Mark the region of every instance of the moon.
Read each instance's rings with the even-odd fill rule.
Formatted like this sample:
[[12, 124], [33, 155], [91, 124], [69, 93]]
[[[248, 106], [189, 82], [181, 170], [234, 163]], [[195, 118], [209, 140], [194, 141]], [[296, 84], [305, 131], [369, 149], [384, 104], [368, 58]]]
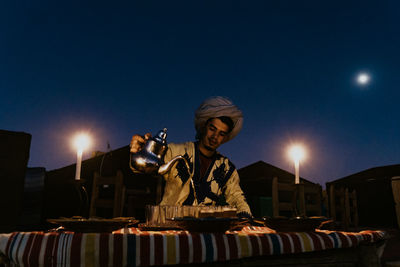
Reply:
[[370, 82], [370, 78], [371, 79], [369, 74], [365, 73], [360, 73], [359, 75], [358, 73], [357, 79], [357, 83], [360, 85], [366, 85]]

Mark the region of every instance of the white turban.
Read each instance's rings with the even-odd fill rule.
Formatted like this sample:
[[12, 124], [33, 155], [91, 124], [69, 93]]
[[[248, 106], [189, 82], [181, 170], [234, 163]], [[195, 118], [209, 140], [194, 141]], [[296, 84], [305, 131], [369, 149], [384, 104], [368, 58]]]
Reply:
[[217, 97], [212, 97], [206, 100], [199, 106], [195, 112], [195, 117], [194, 121], [196, 130], [198, 133], [204, 127], [206, 123], [210, 118], [214, 118], [224, 116], [231, 118], [233, 123], [233, 127], [230, 133], [229, 133], [225, 142], [229, 141], [233, 138], [238, 134], [242, 127], [243, 121], [243, 116], [241, 111], [228, 99], [220, 96], [215, 96]]

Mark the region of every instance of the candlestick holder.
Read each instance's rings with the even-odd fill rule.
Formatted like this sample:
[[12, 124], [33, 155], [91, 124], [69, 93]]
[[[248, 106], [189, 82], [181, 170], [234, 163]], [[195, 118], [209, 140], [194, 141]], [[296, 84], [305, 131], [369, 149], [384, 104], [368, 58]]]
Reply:
[[75, 179], [71, 181], [70, 182], [74, 189], [77, 194], [79, 203], [78, 204], [77, 208], [74, 215], [78, 216], [87, 217], [88, 217], [89, 201], [89, 199], [85, 184], [86, 181], [83, 179]]
[[304, 184], [302, 183], [298, 183], [294, 185], [293, 199], [292, 202], [293, 216], [296, 218], [302, 218], [306, 217], [305, 208], [305, 203], [304, 188]]

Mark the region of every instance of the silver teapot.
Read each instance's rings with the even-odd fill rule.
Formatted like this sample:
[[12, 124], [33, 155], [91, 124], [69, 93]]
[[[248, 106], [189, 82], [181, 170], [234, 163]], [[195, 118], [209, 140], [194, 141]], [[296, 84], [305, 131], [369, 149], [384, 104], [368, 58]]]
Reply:
[[158, 174], [162, 175], [169, 171], [170, 169], [177, 160], [183, 160], [189, 170], [189, 166], [187, 160], [183, 156], [179, 155], [170, 160], [168, 163], [164, 163], [164, 157], [168, 147], [166, 139], [167, 135], [167, 129], [165, 128], [158, 132], [157, 135], [151, 138], [147, 141], [142, 149], [136, 153], [131, 153], [130, 158], [130, 167], [133, 172], [137, 172], [147, 174]]

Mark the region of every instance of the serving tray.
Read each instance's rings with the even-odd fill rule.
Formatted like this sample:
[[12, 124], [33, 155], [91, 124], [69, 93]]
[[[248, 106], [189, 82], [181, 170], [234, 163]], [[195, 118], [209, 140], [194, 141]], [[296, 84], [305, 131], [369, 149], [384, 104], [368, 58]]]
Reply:
[[262, 219], [265, 225], [270, 228], [279, 232], [305, 232], [314, 231], [319, 228], [321, 224], [330, 220], [325, 217], [295, 217], [291, 218], [283, 217], [264, 217]]
[[76, 232], [92, 233], [111, 232], [140, 222], [131, 217], [120, 217], [118, 218], [109, 219], [99, 218], [88, 218], [90, 219], [82, 218], [70, 218], [48, 219], [47, 221], [53, 224], [61, 225], [64, 229]]
[[138, 226], [139, 230], [146, 231], [158, 231], [175, 230], [184, 230], [184, 229], [180, 227], [175, 224], [156, 225], [152, 225], [144, 223], [139, 223]]
[[241, 224], [243, 221], [238, 218], [210, 217], [201, 218], [187, 217], [178, 217], [170, 219], [173, 221], [180, 227], [190, 232], [224, 232], [231, 229], [239, 230], [243, 227]]

